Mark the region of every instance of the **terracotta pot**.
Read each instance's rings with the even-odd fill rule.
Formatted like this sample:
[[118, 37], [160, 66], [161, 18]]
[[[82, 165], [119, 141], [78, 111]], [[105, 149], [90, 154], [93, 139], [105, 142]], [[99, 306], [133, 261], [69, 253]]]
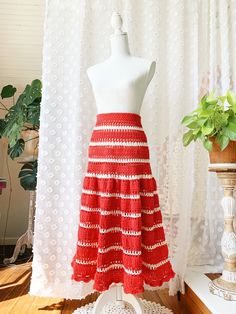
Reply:
[[216, 141], [216, 138], [214, 137], [210, 137], [212, 138], [208, 138], [212, 141], [213, 145], [213, 147], [211, 152], [209, 152], [210, 163], [236, 163], [236, 141], [230, 141], [227, 147], [222, 151], [221, 150], [219, 145]]

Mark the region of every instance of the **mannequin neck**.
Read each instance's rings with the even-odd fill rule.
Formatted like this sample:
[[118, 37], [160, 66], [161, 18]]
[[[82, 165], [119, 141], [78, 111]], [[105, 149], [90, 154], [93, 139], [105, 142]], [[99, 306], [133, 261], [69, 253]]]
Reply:
[[123, 34], [121, 35], [115, 35], [111, 36], [110, 40], [111, 44], [111, 53], [110, 58], [112, 59], [114, 58], [127, 57], [131, 56], [129, 48], [128, 39], [128, 38], [127, 34]]

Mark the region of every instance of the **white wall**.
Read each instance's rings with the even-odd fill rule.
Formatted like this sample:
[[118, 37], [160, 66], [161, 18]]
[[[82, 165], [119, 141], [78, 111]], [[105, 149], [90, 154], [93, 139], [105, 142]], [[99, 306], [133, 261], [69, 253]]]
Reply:
[[[45, 0], [0, 0], [0, 88], [8, 84], [15, 85], [20, 93], [23, 90], [26, 84], [37, 78], [41, 79], [42, 48], [43, 32], [43, 25]], [[6, 236], [6, 244], [14, 244], [19, 236], [26, 231], [27, 225], [29, 193], [24, 191], [19, 183], [18, 174], [21, 167], [16, 161], [12, 161], [10, 158], [6, 158], [6, 152], [7, 144], [0, 140], [0, 176], [4, 177], [8, 180], [7, 187], [0, 196], [0, 245], [1, 245], [6, 222], [7, 212], [10, 193], [10, 180], [12, 181], [11, 188], [12, 192], [10, 205]], [[0, 117], [4, 115], [4, 110], [0, 110]], [[10, 177], [8, 171], [8, 164], [9, 167]], [[8, 101], [7, 106], [11, 105]]]

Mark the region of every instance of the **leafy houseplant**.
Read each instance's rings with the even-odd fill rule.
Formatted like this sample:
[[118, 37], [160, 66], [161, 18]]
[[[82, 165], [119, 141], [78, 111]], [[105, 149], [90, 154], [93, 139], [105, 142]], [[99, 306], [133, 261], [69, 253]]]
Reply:
[[[15, 96], [17, 89], [11, 85], [4, 86], [1, 91], [0, 109], [6, 111], [5, 117], [0, 120], [0, 138], [7, 138], [8, 142], [8, 154], [13, 160], [23, 154], [23, 152], [32, 153], [32, 155], [24, 164], [19, 173], [20, 183], [25, 190], [35, 190], [37, 181], [37, 156], [38, 134], [40, 122], [39, 121], [40, 112], [41, 94], [42, 86], [41, 81], [36, 79], [29, 85], [27, 84], [23, 92], [15, 102]], [[9, 108], [3, 103], [6, 98], [12, 98], [13, 105]], [[32, 142], [34, 147], [32, 152]]]
[[201, 99], [198, 107], [188, 115], [183, 118], [181, 122], [183, 124], [189, 129], [183, 136], [183, 145], [185, 146], [189, 145], [192, 141], [201, 140], [204, 146], [209, 152], [210, 162], [213, 163], [236, 163], [236, 94], [229, 90], [226, 95], [220, 96], [216, 96], [213, 92], [204, 95]]

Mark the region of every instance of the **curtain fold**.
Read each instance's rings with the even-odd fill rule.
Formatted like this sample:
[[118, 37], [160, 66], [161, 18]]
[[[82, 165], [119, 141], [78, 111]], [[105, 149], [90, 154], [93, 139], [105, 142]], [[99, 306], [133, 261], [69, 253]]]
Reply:
[[220, 203], [222, 192], [214, 173], [207, 173], [208, 155], [199, 142], [184, 149], [182, 142], [183, 128], [180, 123], [182, 118], [196, 107], [199, 99], [208, 89], [214, 88], [219, 92], [224, 92], [230, 87], [234, 88], [236, 76], [235, 43], [236, 24], [235, 20], [236, 2], [227, 0], [194, 1], [180, 0], [157, 1], [153, 0], [128, 0], [110, 1], [88, 0], [49, 0], [46, 7], [43, 58], [43, 95], [40, 122], [39, 160], [34, 239], [34, 256], [30, 292], [34, 295], [79, 299], [92, 292], [92, 281], [88, 284], [72, 282], [71, 277], [72, 270], [70, 264], [76, 245], [82, 184], [87, 164], [87, 150], [92, 129], [95, 122], [96, 108], [91, 86], [86, 73], [87, 68], [108, 58], [110, 52], [111, 16], [114, 10], [118, 10], [124, 18], [124, 28], [128, 33], [131, 54], [157, 61], [156, 72], [145, 96], [141, 112], [144, 128], [147, 134], [150, 152], [152, 170], [157, 182], [167, 239], [169, 243], [171, 261], [178, 276], [168, 284], [172, 295], [179, 289], [183, 291], [184, 274], [188, 265], [212, 265], [212, 271], [219, 271], [223, 265], [220, 250], [220, 240], [223, 230], [223, 213]]

